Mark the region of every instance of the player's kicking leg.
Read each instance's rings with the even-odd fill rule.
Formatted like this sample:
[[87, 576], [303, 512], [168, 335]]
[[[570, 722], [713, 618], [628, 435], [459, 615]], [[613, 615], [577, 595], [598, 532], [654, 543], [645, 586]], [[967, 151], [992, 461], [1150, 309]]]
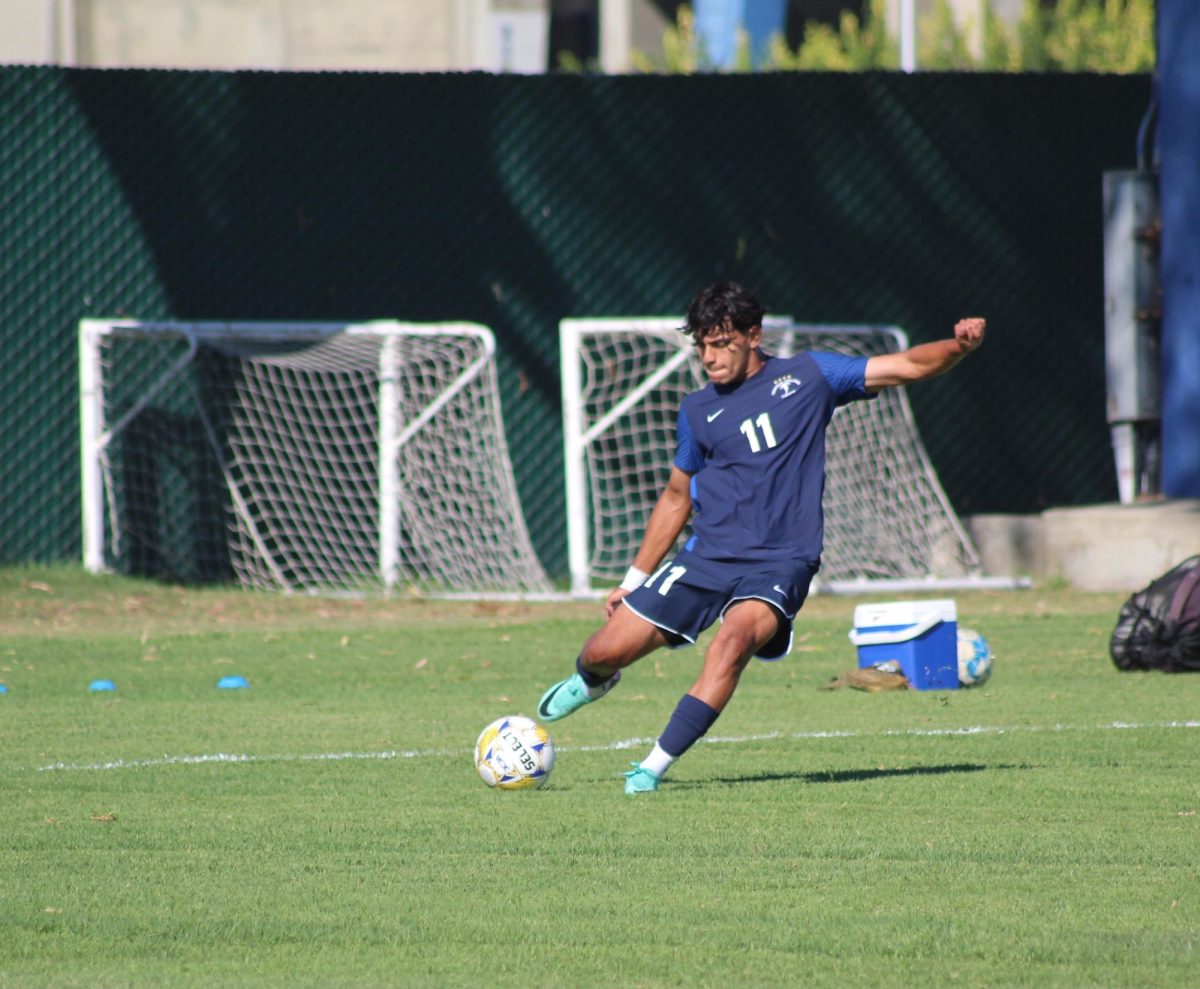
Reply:
[[576, 672], [571, 676], [551, 686], [540, 699], [537, 710], [540, 720], [547, 722], [559, 720], [606, 694], [619, 682], [621, 669], [668, 642], [664, 632], [624, 607], [617, 607], [610, 620], [589, 638], [576, 662]]

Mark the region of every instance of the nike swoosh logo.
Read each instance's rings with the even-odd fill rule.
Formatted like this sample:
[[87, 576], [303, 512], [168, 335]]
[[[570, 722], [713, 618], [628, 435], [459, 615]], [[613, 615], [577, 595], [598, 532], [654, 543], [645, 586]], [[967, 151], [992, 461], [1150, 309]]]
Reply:
[[786, 590], [777, 584], [771, 588], [781, 594], [786, 594]]
[[566, 685], [566, 681], [560, 682], [552, 692], [548, 692], [547, 696], [543, 697], [537, 708], [539, 717], [545, 720], [557, 720], [550, 716], [550, 712], [548, 706], [550, 702], [561, 688]]
[[711, 414], [706, 417], [707, 421], [711, 423], [726, 410], [722, 408]]

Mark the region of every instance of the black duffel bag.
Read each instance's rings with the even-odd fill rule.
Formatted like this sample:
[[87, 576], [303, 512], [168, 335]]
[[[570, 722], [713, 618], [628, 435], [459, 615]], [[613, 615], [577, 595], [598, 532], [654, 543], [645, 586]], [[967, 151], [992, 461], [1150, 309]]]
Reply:
[[1129, 598], [1122, 608], [1110, 642], [1110, 653], [1115, 664], [1120, 670], [1162, 670], [1166, 672], [1200, 671], [1200, 554], [1184, 561]]

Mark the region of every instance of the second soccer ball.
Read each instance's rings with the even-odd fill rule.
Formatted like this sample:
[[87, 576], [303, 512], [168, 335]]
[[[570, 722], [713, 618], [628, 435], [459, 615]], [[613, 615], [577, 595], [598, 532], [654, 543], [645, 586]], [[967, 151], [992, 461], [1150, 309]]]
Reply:
[[957, 631], [957, 652], [959, 681], [961, 685], [966, 687], [978, 685], [986, 681], [991, 674], [993, 658], [988, 642], [981, 634], [972, 629], [959, 627]]

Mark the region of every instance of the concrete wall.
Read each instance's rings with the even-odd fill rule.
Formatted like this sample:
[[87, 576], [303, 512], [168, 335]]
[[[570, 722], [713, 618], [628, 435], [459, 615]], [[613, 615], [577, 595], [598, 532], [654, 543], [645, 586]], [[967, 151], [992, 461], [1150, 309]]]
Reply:
[[1077, 589], [1088, 591], [1135, 591], [1187, 558], [1200, 552], [1200, 499], [1170, 499], [1131, 505], [1110, 504], [1049, 510], [1039, 515], [976, 515], [965, 522], [980, 551], [987, 575], [1030, 576], [1036, 581], [1061, 579]]
[[5, 0], [0, 6], [0, 63], [13, 64], [55, 64], [63, 61], [60, 53], [59, 6], [58, 0]]
[[548, 0], [226, 0], [5, 0], [0, 6], [0, 63], [50, 63], [96, 67], [147, 67], [239, 69], [442, 71], [479, 69], [539, 72], [546, 69]]
[[155, 65], [188, 68], [231, 68], [243, 66], [303, 69], [397, 67], [408, 62], [418, 69], [426, 58], [444, 63], [450, 48], [450, 27], [446, 13], [432, 17], [408, 5], [362, 0], [336, 5], [323, 4], [316, 0], [191, 0], [185, 3], [163, 3], [158, 0], [89, 0], [79, 11], [80, 63], [95, 66]]

